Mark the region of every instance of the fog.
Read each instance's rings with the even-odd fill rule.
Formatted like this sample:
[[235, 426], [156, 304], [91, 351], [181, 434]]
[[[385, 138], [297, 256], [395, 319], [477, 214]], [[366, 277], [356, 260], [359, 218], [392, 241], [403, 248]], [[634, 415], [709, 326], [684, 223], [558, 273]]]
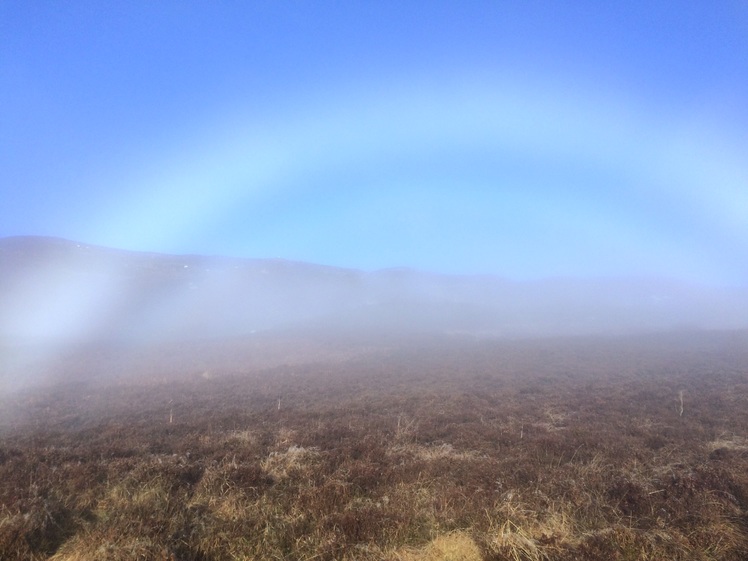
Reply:
[[419, 3], [179, 3], [175, 5], [127, 3], [102, 9], [85, 3], [37, 4], [0, 2], [0, 73], [6, 86], [0, 90], [0, 377], [6, 387], [39, 381], [172, 369], [161, 357], [171, 352], [185, 371], [210, 367], [196, 348], [222, 368], [233, 368], [205, 344], [251, 348], [249, 363], [270, 340], [294, 339], [284, 352], [271, 352], [276, 363], [311, 338], [374, 340], [415, 336], [515, 338], [597, 336], [679, 330], [741, 329], [748, 326], [748, 169], [745, 142], [748, 91], [746, 13], [743, 5], [654, 7], [649, 4], [471, 3], [423, 6]]
[[[504, 339], [748, 328], [748, 290], [699, 286], [663, 279], [621, 278], [582, 279], [562, 278], [518, 282], [494, 276], [443, 275], [408, 269], [365, 271], [292, 261], [168, 255], [121, 251], [52, 238], [17, 237], [0, 240], [0, 336], [2, 340], [2, 383], [6, 390], [68, 378], [166, 375], [181, 370], [187, 373], [291, 361], [295, 352], [304, 354], [302, 341], [357, 340], [357, 344], [413, 336], [461, 336]], [[281, 350], [272, 346], [283, 339], [296, 341]], [[330, 345], [309, 350], [309, 356], [330, 351]]]

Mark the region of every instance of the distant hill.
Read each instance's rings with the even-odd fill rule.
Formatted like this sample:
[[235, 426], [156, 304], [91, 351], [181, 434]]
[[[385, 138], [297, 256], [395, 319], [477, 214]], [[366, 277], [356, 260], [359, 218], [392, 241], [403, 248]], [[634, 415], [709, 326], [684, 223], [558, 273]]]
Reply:
[[727, 329], [748, 327], [748, 290], [693, 286], [670, 280], [644, 279], [551, 279], [529, 282], [515, 282], [492, 276], [463, 276], [431, 274], [408, 269], [389, 269], [370, 272], [276, 259], [241, 259], [193, 255], [171, 255], [123, 251], [54, 238], [34, 237], [0, 238], [0, 336], [16, 340], [28, 339], [154, 341], [236, 336], [271, 330], [302, 330], [356, 332], [462, 333], [509, 337], [643, 332], [673, 329]]

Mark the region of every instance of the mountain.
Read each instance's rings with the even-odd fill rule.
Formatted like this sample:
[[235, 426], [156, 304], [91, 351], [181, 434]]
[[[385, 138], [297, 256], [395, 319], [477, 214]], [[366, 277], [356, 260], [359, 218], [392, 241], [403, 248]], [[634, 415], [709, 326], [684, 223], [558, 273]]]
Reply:
[[682, 328], [723, 329], [748, 327], [748, 290], [701, 287], [672, 281], [645, 279], [550, 279], [528, 282], [515, 282], [492, 276], [464, 276], [431, 274], [408, 269], [389, 269], [370, 272], [276, 259], [241, 259], [193, 255], [171, 255], [123, 251], [54, 238], [34, 237], [0, 238], [0, 337], [16, 340], [43, 339], [66, 341], [93, 340], [132, 341], [186, 340], [239, 336], [270, 330], [413, 333], [422, 332], [456, 332], [496, 336], [527, 336], [640, 332]]

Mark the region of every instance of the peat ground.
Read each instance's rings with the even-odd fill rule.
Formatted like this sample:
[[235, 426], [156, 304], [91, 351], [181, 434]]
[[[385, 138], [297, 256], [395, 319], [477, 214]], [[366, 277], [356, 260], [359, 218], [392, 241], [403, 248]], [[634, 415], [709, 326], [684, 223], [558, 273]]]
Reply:
[[[271, 360], [241, 350], [249, 342], [235, 341], [211, 348], [173, 346], [154, 359], [127, 362], [115, 376], [105, 374], [115, 363], [95, 353], [75, 357], [79, 375], [2, 396], [0, 420], [0, 558], [11, 560], [173, 560], [178, 561], [283, 560], [743, 560], [748, 558], [748, 332], [694, 332], [631, 337], [567, 338], [513, 341], [454, 336], [368, 342], [305, 342], [297, 338], [273, 340]], [[193, 358], [196, 354], [224, 357], [216, 368]]]

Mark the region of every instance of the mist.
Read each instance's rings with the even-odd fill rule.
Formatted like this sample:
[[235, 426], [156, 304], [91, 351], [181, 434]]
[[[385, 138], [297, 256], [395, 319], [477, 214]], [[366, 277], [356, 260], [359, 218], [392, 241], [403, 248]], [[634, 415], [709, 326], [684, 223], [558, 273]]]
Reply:
[[445, 275], [404, 268], [366, 271], [276, 259], [242, 259], [210, 256], [140, 253], [88, 245], [83, 242], [49, 238], [17, 237], [0, 240], [0, 331], [3, 348], [2, 379], [6, 389], [73, 379], [122, 379], [129, 375], [164, 377], [180, 371], [192, 374], [287, 362], [296, 351], [279, 351], [278, 340], [291, 340], [309, 356], [330, 351], [336, 341], [347, 340], [354, 350], [370, 343], [425, 336], [506, 339], [637, 334], [670, 331], [728, 330], [748, 328], [748, 292], [744, 289], [695, 285], [668, 279], [624, 278], [554, 278], [532, 281], [516, 281], [488, 275]]
[[482, 561], [497, 559], [748, 559], [748, 64], [748, 4], [743, 0], [712, 2], [487, 1], [267, 2], [117, 2], [1, 0], [0, 16], [0, 559], [77, 561], [271, 559]]

